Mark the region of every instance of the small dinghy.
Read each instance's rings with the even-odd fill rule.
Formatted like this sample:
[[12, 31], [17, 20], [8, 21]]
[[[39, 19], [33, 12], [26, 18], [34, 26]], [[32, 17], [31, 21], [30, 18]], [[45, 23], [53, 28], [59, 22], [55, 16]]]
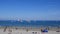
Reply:
[[48, 30], [44, 29], [45, 30], [41, 30], [41, 32], [48, 32]]

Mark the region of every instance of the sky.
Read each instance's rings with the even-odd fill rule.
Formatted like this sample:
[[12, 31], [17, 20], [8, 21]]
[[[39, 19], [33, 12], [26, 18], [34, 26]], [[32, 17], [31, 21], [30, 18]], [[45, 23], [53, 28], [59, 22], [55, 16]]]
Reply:
[[27, 20], [25, 19], [30, 20], [60, 20], [60, 0], [0, 0], [0, 20], [5, 19], [20, 19]]

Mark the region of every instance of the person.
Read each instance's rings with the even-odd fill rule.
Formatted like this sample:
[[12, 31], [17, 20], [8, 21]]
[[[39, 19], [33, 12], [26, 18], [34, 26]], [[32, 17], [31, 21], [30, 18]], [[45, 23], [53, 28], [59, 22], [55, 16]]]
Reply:
[[26, 31], [28, 32], [28, 28]]
[[6, 31], [7, 27], [7, 25], [4, 30], [4, 33]]
[[41, 33], [43, 31], [41, 28]]

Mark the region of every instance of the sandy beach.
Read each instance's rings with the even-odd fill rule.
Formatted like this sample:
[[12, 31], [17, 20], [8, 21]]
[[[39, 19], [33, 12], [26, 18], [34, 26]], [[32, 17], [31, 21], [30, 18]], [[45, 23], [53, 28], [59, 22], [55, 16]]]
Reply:
[[56, 29], [52, 28], [53, 29], [48, 30], [48, 32], [41, 32], [41, 29], [39, 28], [10, 28], [12, 27], [8, 28], [4, 31], [4, 28], [0, 28], [0, 34], [60, 34], [60, 32], [55, 32], [58, 30], [60, 30], [60, 29]]

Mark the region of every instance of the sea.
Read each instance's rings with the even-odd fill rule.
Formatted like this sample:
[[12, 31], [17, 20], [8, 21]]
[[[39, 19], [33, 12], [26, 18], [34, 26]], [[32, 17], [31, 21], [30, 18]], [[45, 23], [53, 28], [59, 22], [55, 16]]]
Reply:
[[28, 21], [24, 20], [21, 22], [22, 21], [10, 20], [0, 20], [0, 26], [13, 26], [26, 27], [34, 27], [47, 26], [51, 26], [56, 27], [60, 26], [60, 21], [43, 21], [39, 20], [33, 21], [35, 20]]

